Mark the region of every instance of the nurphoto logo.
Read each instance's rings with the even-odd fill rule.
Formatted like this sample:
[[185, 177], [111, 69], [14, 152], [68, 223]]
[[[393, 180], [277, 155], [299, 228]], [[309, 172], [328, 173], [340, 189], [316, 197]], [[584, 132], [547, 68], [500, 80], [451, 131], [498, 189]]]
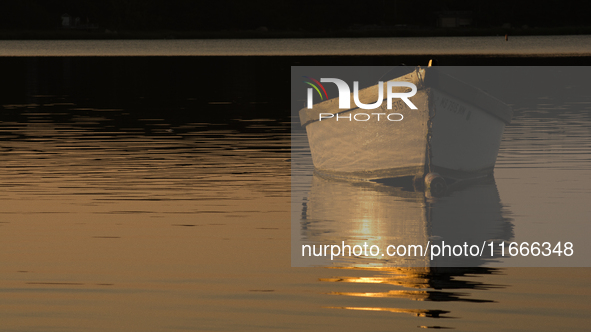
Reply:
[[[308, 88], [307, 95], [307, 109], [313, 109], [313, 92], [316, 90], [322, 101], [329, 98], [324, 87], [321, 82], [335, 83], [338, 89], [339, 99], [339, 109], [350, 109], [350, 88], [348, 84], [342, 80], [337, 78], [321, 78], [320, 82], [310, 77], [303, 76], [313, 82], [303, 81], [313, 88]], [[417, 109], [417, 107], [408, 99], [416, 94], [417, 88], [415, 84], [409, 82], [397, 81], [387, 81], [387, 109], [392, 110], [392, 100], [399, 97], [411, 109]], [[368, 110], [372, 110], [380, 107], [384, 99], [383, 82], [378, 82], [378, 94], [377, 101], [372, 104], [365, 104], [360, 102], [358, 93], [359, 91], [359, 81], [354, 81], [353, 99], [358, 108]], [[393, 92], [392, 87], [404, 87], [411, 88], [411, 92]]]

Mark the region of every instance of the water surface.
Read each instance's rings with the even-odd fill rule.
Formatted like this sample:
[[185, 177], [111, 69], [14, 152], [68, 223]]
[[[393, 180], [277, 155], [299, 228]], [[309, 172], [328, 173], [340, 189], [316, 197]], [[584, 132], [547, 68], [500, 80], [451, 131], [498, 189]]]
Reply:
[[[281, 67], [260, 66], [260, 59], [207, 59], [173, 58], [135, 59], [57, 58], [47, 59], [0, 59], [6, 71], [5, 80], [13, 83], [1, 98], [0, 136], [0, 331], [152, 331], [175, 330], [223, 331], [298, 330], [389, 331], [393, 329], [444, 328], [472, 331], [523, 331], [588, 330], [591, 269], [586, 268], [506, 268], [484, 267], [442, 270], [416, 269], [292, 268], [290, 264], [290, 131], [291, 119], [286, 101], [287, 84], [246, 84], [282, 71]], [[590, 111], [586, 93], [575, 88], [570, 98], [560, 101], [561, 94], [545, 94], [533, 109], [515, 106], [516, 116], [503, 141], [495, 174], [500, 201], [509, 210], [516, 237], [528, 223], [548, 223], [568, 217], [588, 216], [590, 137]], [[225, 76], [208, 75], [210, 68], [224, 69]]]

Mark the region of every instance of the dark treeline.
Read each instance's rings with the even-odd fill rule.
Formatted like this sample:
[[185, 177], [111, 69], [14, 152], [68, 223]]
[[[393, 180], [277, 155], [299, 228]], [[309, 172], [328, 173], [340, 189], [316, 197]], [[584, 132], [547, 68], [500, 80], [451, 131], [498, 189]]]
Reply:
[[214, 0], [202, 1], [180, 0], [24, 0], [15, 1], [5, 0], [0, 2], [0, 30], [45, 30], [56, 29], [61, 26], [60, 16], [65, 13], [105, 29], [148, 31], [158, 30], [189, 31], [249, 30], [261, 27], [277, 31], [323, 31], [344, 30], [356, 25], [403, 25], [421, 27], [435, 27], [438, 13], [442, 11], [470, 11], [473, 21], [472, 26], [480, 28], [497, 27], [507, 23], [513, 26], [546, 27], [583, 26], [589, 25], [586, 15], [591, 11], [591, 2], [559, 1], [531, 2], [508, 0], [458, 0], [452, 1], [430, 0], [417, 1], [385, 0], [275, 0]]

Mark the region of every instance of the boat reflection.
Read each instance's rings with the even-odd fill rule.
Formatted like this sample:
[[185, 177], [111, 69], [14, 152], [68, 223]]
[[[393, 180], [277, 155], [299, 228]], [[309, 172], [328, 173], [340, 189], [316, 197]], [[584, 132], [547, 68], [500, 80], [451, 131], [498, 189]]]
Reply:
[[[426, 197], [423, 191], [413, 191], [412, 185], [404, 186], [404, 179], [393, 182], [349, 182], [329, 179], [314, 175], [308, 194], [302, 203], [301, 236], [302, 245], [322, 245], [377, 246], [380, 250], [379, 255], [348, 255], [348, 250], [344, 255], [334, 256], [329, 255], [304, 257], [309, 265], [319, 265], [373, 267], [377, 266], [412, 267], [478, 267], [494, 261], [498, 258], [496, 243], [513, 239], [513, 226], [508, 212], [501, 203], [494, 177], [458, 188], [445, 197], [436, 199]], [[442, 249], [438, 257], [435, 249], [431, 250], [435, 244]]]
[[[326, 245], [339, 244], [343, 241], [350, 245], [376, 245], [382, 250], [389, 245], [421, 245], [426, 248], [429, 244], [479, 244], [512, 240], [513, 236], [513, 226], [509, 211], [502, 205], [494, 178], [457, 188], [446, 197], [434, 199], [425, 196], [424, 192], [413, 190], [410, 180], [406, 186], [403, 179], [388, 181], [382, 183], [337, 181], [314, 175], [307, 197], [303, 199], [301, 219], [301, 239], [304, 244]], [[441, 256], [431, 259], [430, 254], [419, 256], [383, 256], [335, 257], [331, 262], [330, 257], [305, 257], [318, 265], [323, 264], [338, 270], [340, 275], [319, 280], [323, 282], [351, 284], [338, 286], [336, 290], [326, 294], [351, 298], [351, 306], [327, 306], [333, 309], [391, 312], [431, 318], [454, 318], [451, 308], [439, 305], [432, 309], [427, 305], [411, 305], [408, 301], [491, 303], [496, 301], [482, 297], [481, 291], [504, 286], [488, 282], [482, 276], [503, 273], [501, 269], [484, 266], [496, 260], [486, 251], [482, 256]], [[419, 326], [425, 328], [447, 328], [442, 326]], [[476, 299], [472, 293], [478, 294]]]

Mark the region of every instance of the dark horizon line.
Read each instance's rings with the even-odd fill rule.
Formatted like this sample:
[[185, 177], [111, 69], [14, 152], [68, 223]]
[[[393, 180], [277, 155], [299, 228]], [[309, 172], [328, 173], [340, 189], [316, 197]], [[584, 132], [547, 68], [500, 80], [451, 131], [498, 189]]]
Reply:
[[591, 26], [573, 27], [543, 28], [505, 28], [501, 27], [487, 28], [444, 28], [422, 27], [409, 27], [392, 29], [358, 30], [344, 29], [340, 30], [320, 31], [286, 30], [237, 30], [168, 30], [164, 29], [144, 30], [111, 30], [102, 28], [89, 30], [79, 29], [37, 29], [0, 30], [0, 40], [24, 40], [39, 39], [44, 40], [91, 39], [248, 39], [299, 38], [362, 38], [385, 37], [442, 37], [493, 36], [547, 36], [570, 35], [591, 35]]

